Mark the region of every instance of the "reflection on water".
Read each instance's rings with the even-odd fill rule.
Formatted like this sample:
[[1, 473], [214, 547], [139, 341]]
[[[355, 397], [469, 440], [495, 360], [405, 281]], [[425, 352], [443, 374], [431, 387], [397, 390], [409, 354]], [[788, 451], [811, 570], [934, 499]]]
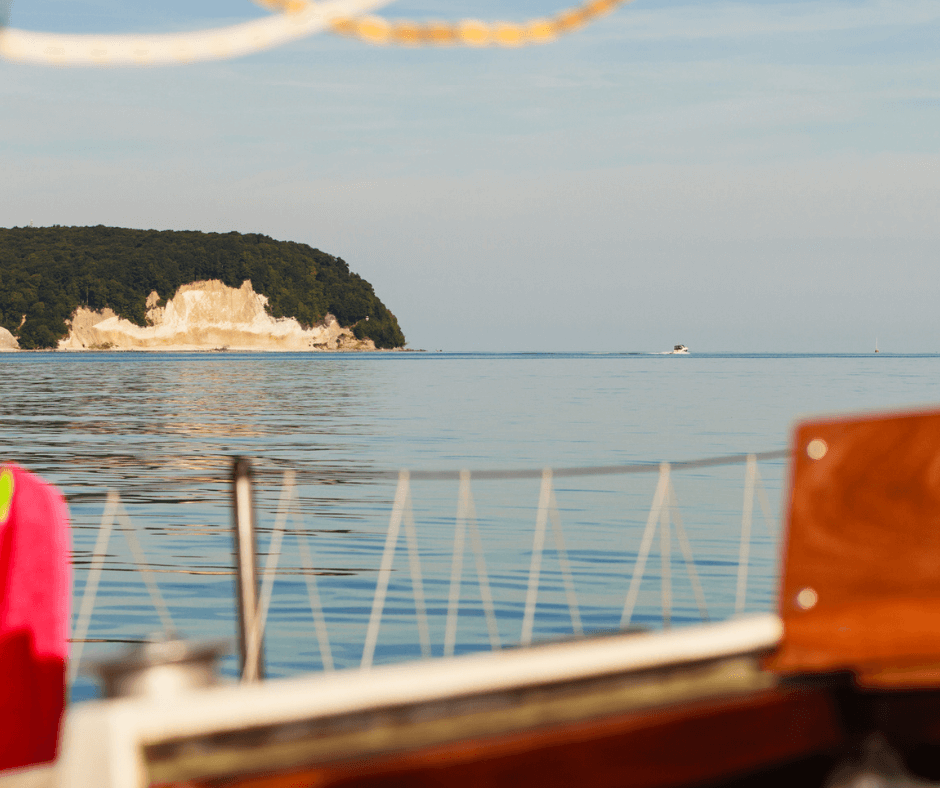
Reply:
[[[188, 636], [235, 637], [228, 476], [233, 455], [249, 456], [257, 468], [261, 552], [266, 551], [285, 468], [297, 471], [302, 510], [337, 667], [358, 665], [396, 484], [383, 473], [403, 467], [423, 469], [564, 467], [673, 460], [782, 448], [793, 417], [808, 412], [868, 409], [924, 403], [932, 398], [938, 357], [648, 357], [632, 355], [270, 354], [21, 353], [0, 355], [0, 436], [3, 460], [17, 462], [57, 484], [68, 499], [72, 519], [76, 595], [82, 592], [107, 489], [116, 488], [136, 527], [177, 626]], [[656, 483], [654, 475], [557, 479], [555, 491], [585, 629], [616, 628]], [[539, 491], [539, 480], [474, 481], [473, 495], [503, 643], [519, 642]], [[732, 613], [743, 490], [743, 466], [678, 472], [673, 482], [713, 617]], [[114, 533], [85, 655], [95, 659], [160, 627], [125, 540]], [[457, 505], [457, 482], [415, 482], [412, 490], [434, 654], [442, 653]], [[297, 543], [287, 535], [269, 621], [267, 663], [273, 676], [321, 668]], [[420, 655], [406, 548], [400, 543], [375, 660], [381, 662]], [[535, 631], [538, 638], [564, 636], [571, 627], [558, 560], [550, 549], [544, 556]], [[773, 605], [778, 540], [757, 521], [755, 525], [748, 610], [767, 610]], [[464, 560], [457, 652], [487, 647], [489, 642], [472, 556]], [[656, 547], [649, 560], [635, 621], [659, 627], [661, 562]], [[671, 561], [675, 624], [699, 620], [680, 552], [674, 545]], [[780, 510], [785, 468], [779, 461], [761, 466], [775, 514]], [[86, 678], [75, 687], [75, 698], [87, 697], [96, 691]]]

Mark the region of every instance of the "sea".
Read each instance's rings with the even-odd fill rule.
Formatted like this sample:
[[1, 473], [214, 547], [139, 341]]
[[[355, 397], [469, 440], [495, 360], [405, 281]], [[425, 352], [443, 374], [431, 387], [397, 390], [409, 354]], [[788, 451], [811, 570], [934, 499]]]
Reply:
[[[449, 610], [454, 654], [515, 646], [530, 639], [538, 642], [619, 629], [631, 583], [637, 586], [629, 626], [657, 629], [774, 610], [787, 496], [787, 458], [758, 459], [752, 484], [747, 482], [746, 455], [787, 450], [795, 422], [813, 416], [936, 407], [940, 398], [940, 355], [873, 355], [574, 353], [17, 353], [0, 354], [0, 460], [19, 464], [58, 486], [69, 504], [73, 561], [73, 620], [77, 621], [101, 526], [115, 514], [90, 619], [80, 638], [81, 666], [70, 693], [73, 703], [99, 696], [95, 666], [171, 629], [181, 637], [227, 644], [220, 671], [230, 679], [238, 674], [231, 476], [234, 458], [247, 458], [253, 470], [259, 563], [270, 597], [265, 630], [265, 671], [270, 678], [360, 666], [373, 619], [375, 664], [445, 656]], [[745, 520], [747, 571], [743, 597], [738, 578]], [[686, 461], [733, 455], [727, 464], [687, 467]], [[654, 507], [658, 487], [668, 482], [661, 509]], [[375, 589], [388, 585], [379, 611]], [[172, 622], [159, 614], [161, 598]], [[380, 573], [384, 554], [391, 571]]]

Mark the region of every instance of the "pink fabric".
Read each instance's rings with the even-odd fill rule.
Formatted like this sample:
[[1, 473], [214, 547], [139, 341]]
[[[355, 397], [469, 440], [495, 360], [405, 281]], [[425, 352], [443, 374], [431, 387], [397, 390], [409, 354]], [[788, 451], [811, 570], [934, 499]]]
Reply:
[[59, 726], [65, 703], [65, 670], [67, 655], [70, 597], [69, 537], [67, 506], [57, 490], [36, 476], [14, 465], [7, 465], [0, 468], [12, 472], [14, 485], [11, 507], [5, 521], [0, 500], [0, 770], [49, 761], [55, 758]]

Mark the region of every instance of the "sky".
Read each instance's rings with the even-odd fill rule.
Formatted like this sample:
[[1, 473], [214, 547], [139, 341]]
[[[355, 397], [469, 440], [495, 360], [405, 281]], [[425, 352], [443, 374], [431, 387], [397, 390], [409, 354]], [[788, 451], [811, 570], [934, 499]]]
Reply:
[[[89, 225], [252, 233], [309, 244], [346, 260], [396, 315], [412, 349], [463, 351], [657, 351], [683, 342], [694, 352], [869, 352], [940, 352], [940, 0], [695, 0], [637, 0], [554, 44], [516, 49], [395, 49], [322, 35], [237, 60], [160, 68], [60, 69], [0, 62], [0, 226]], [[10, 16], [13, 27], [59, 32], [158, 32], [200, 29], [256, 18], [267, 13], [244, 0], [15, 0]], [[381, 12], [390, 17], [524, 20], [563, 9], [549, 0], [399, 0]]]

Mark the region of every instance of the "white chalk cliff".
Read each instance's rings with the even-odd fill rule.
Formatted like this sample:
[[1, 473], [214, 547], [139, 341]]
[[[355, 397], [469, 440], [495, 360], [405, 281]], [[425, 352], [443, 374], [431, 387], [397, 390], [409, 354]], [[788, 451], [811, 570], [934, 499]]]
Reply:
[[4, 328], [0, 327], [0, 352], [19, 349], [19, 345], [17, 340], [11, 332]]
[[341, 328], [333, 315], [327, 315], [320, 325], [305, 330], [294, 318], [274, 318], [264, 310], [268, 298], [255, 292], [247, 279], [239, 289], [229, 287], [217, 279], [182, 285], [164, 307], [158, 307], [159, 295], [154, 290], [147, 299], [147, 327], [138, 326], [118, 316], [110, 309], [95, 311], [80, 306], [71, 317], [69, 335], [58, 343], [59, 350], [105, 349], [144, 350], [202, 350], [213, 349], [298, 351], [321, 350], [376, 350], [372, 340], [357, 340], [349, 328]]

